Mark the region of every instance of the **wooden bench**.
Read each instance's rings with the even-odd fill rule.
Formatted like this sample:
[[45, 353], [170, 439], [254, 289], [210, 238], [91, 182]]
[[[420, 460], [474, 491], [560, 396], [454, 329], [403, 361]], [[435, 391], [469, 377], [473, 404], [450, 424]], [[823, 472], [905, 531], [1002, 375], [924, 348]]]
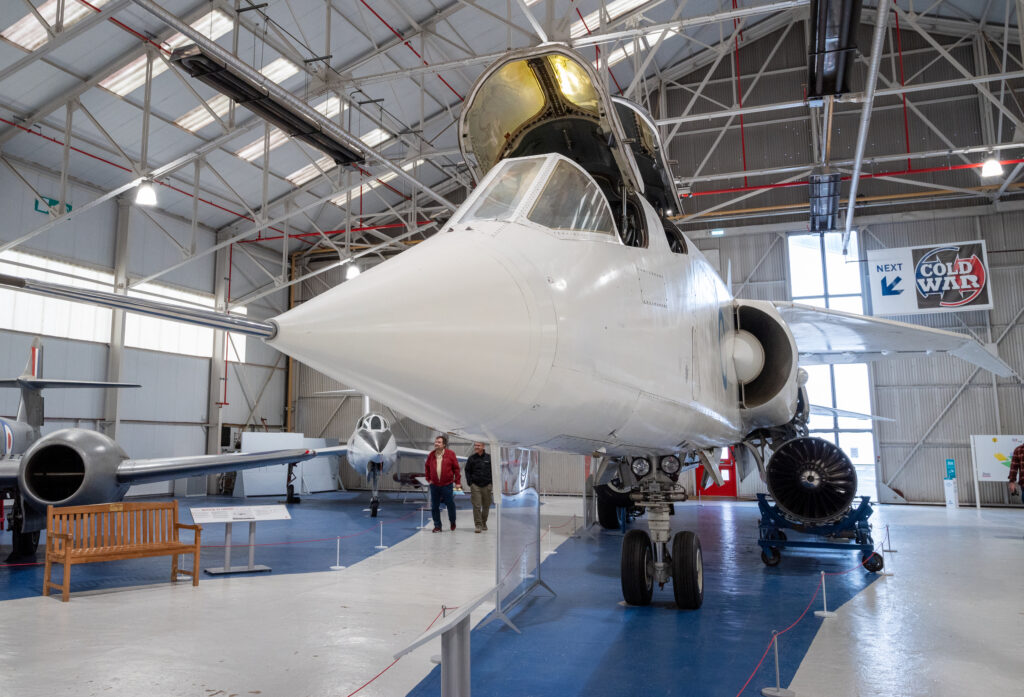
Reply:
[[[76, 564], [168, 555], [172, 556], [171, 582], [176, 582], [179, 573], [192, 577], [192, 586], [198, 586], [199, 576], [201, 526], [179, 523], [177, 501], [161, 502], [125, 502], [63, 507], [47, 506], [45, 572], [42, 594], [47, 597], [51, 588], [61, 588], [63, 602], [69, 601], [70, 567]], [[53, 563], [63, 564], [63, 581], [60, 585], [51, 581], [51, 567]], [[192, 571], [179, 570], [179, 554], [193, 554]], [[194, 541], [190, 543], [178, 540], [181, 528], [194, 530]]]

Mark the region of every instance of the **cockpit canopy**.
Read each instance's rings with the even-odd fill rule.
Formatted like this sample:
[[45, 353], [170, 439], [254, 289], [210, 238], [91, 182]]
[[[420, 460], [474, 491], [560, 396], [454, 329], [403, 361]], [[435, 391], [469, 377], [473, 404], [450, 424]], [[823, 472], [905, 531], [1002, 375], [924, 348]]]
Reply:
[[464, 223], [475, 220], [494, 220], [511, 221], [524, 219], [558, 232], [597, 233], [609, 236], [610, 240], [616, 240], [616, 228], [609, 203], [593, 178], [578, 165], [559, 155], [549, 155], [508, 160], [495, 167], [472, 195], [457, 222]]
[[569, 48], [548, 45], [510, 53], [483, 72], [467, 99], [460, 116], [460, 148], [477, 182], [502, 159], [553, 153], [564, 155], [578, 164], [595, 179], [606, 194], [644, 193], [644, 183], [616, 110], [591, 64]]
[[385, 430], [389, 428], [387, 421], [381, 416], [377, 414], [367, 414], [362, 417], [359, 422], [357, 427], [359, 430], [380, 431]]

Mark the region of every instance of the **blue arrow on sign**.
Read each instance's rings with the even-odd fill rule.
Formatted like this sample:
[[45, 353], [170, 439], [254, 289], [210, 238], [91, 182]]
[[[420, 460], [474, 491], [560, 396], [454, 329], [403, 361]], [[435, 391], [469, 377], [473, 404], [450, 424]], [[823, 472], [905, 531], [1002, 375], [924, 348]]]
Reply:
[[903, 289], [895, 289], [902, 279], [899, 275], [892, 282], [890, 285], [886, 276], [881, 279], [881, 292], [882, 296], [892, 296], [902, 294]]

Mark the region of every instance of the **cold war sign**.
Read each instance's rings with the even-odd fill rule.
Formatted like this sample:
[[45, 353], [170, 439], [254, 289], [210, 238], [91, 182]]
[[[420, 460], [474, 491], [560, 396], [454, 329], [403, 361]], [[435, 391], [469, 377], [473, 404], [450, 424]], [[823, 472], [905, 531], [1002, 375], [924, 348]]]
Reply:
[[988, 309], [992, 307], [985, 241], [979, 240], [926, 246], [870, 250], [867, 255], [872, 308], [873, 315], [894, 315]]

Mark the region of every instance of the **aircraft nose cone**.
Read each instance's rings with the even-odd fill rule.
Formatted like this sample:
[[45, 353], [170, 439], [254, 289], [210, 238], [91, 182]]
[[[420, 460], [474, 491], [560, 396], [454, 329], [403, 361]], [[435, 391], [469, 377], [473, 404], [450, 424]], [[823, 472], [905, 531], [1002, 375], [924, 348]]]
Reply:
[[439, 428], [481, 433], [498, 421], [527, 407], [531, 387], [544, 379], [554, 351], [555, 320], [534, 292], [539, 280], [530, 278], [530, 267], [499, 252], [492, 236], [458, 230], [436, 236], [273, 319], [279, 330], [269, 344], [319, 371], [376, 398], [420, 422]]

